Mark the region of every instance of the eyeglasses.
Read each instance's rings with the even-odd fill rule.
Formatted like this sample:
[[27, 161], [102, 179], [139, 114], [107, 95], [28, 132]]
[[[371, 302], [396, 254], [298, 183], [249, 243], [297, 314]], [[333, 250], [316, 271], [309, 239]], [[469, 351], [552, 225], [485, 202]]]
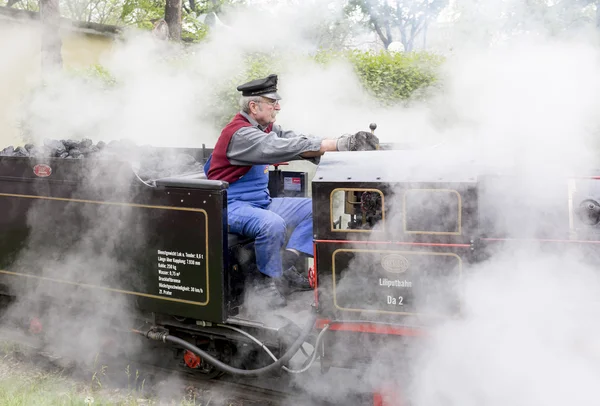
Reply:
[[263, 99], [262, 98], [261, 102], [274, 106], [278, 105], [279, 104], [279, 100], [267, 101], [269, 100]]

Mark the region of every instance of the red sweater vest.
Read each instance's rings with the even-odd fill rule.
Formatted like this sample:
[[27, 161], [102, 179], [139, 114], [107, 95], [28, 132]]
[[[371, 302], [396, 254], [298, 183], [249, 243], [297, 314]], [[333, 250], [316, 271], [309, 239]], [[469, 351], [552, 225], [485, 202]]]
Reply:
[[[222, 131], [220, 136], [215, 145], [211, 159], [210, 167], [206, 175], [208, 179], [225, 181], [229, 183], [232, 183], [238, 180], [252, 169], [252, 165], [247, 166], [235, 165], [231, 164], [227, 157], [227, 150], [232, 137], [241, 127], [251, 127], [252, 125], [244, 116], [238, 113], [226, 127]], [[263, 131], [267, 133], [271, 132], [273, 126], [272, 123]]]

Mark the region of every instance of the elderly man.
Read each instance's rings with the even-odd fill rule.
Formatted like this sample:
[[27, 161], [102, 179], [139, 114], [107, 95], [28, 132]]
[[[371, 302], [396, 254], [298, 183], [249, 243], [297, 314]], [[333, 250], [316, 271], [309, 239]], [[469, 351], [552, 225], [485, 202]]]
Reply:
[[270, 75], [265, 78], [255, 80], [236, 87], [242, 93], [241, 104], [242, 109], [222, 131], [213, 151], [204, 168], [208, 179], [220, 180], [229, 182], [228, 197], [228, 219], [230, 232], [254, 238], [257, 267], [264, 277], [259, 286], [260, 293], [272, 307], [286, 306], [286, 295], [294, 291], [310, 289], [308, 279], [296, 270], [297, 261], [303, 256], [313, 256], [312, 201], [308, 198], [271, 198], [268, 190], [269, 164], [305, 159], [317, 164], [320, 156], [329, 151], [344, 151], [360, 149], [375, 149], [378, 141], [372, 134], [363, 132], [334, 139], [317, 138], [283, 130], [274, 123], [280, 108], [279, 102], [281, 98], [277, 92], [278, 75]]

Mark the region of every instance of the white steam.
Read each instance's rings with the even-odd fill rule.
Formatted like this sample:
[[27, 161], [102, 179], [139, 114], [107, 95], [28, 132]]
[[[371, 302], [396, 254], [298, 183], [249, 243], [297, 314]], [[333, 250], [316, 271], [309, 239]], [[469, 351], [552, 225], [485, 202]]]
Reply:
[[[25, 114], [20, 118], [25, 119], [33, 141], [38, 142], [45, 138], [91, 138], [96, 142], [100, 140], [128, 139], [135, 142], [160, 146], [197, 147], [204, 143], [213, 145], [221, 130], [215, 116], [231, 101], [222, 99], [223, 92], [235, 89], [245, 68], [245, 58], [250, 52], [281, 56], [282, 66], [273, 66], [273, 72], [280, 75], [280, 89], [286, 103], [290, 101], [290, 110], [286, 106], [280, 120], [283, 125], [300, 131], [335, 137], [342, 133], [367, 128], [370, 119], [365, 117], [343, 127], [335, 123], [342, 123], [339, 106], [368, 105], [372, 102], [365, 98], [356, 78], [348, 66], [318, 73], [314, 64], [302, 61], [334, 38], [345, 38], [346, 33], [327, 35], [328, 29], [341, 19], [341, 6], [336, 2], [303, 2], [295, 7], [248, 7], [232, 9], [223, 19], [227, 27], [217, 26], [209, 33], [209, 39], [201, 44], [181, 47], [129, 31], [124, 41], [115, 42], [111, 51], [103, 54], [100, 62], [114, 77], [118, 84], [108, 90], [68, 75], [53, 78], [49, 86], [30, 95], [25, 104]], [[303, 103], [302, 111], [291, 112], [292, 103]], [[346, 93], [349, 97], [334, 97]]]
[[451, 108], [458, 119], [458, 125], [450, 126], [453, 130], [451, 136], [465, 141], [465, 149], [473, 150], [479, 161], [508, 166], [517, 165], [527, 172], [533, 171], [537, 168], [567, 170], [593, 159], [592, 147], [597, 147], [596, 135], [598, 127], [596, 112], [600, 105], [600, 81], [596, 73], [600, 62], [598, 49], [590, 44], [568, 41], [547, 41], [520, 39], [501, 47], [477, 53], [469, 52], [452, 59], [445, 68], [448, 73], [448, 97], [442, 101]]
[[600, 312], [598, 276], [596, 270], [564, 255], [548, 255], [532, 258], [536, 253], [529, 252], [518, 255], [511, 253], [477, 269], [477, 274], [466, 285], [464, 320], [449, 323], [435, 331], [426, 347], [421, 364], [416, 367], [415, 386], [406, 392], [417, 405], [424, 406], [441, 404], [456, 405], [529, 405], [592, 404], [595, 397], [597, 380], [600, 376], [600, 347], [596, 339], [600, 332], [597, 322]]
[[[561, 218], [544, 217], [543, 212], [564, 208], [568, 197], [566, 177], [570, 175], [589, 176], [591, 170], [598, 167], [598, 118], [600, 81], [597, 74], [600, 60], [595, 36], [547, 37], [545, 29], [535, 32], [510, 33], [511, 37], [495, 41], [495, 46], [458, 48], [445, 66], [445, 92], [436, 102], [439, 114], [446, 118], [447, 127], [442, 133], [447, 142], [441, 149], [432, 150], [428, 162], [439, 162], [436, 172], [451, 180], [458, 162], [465, 168], [473, 161], [474, 176], [481, 167], [512, 177], [492, 187], [500, 198], [484, 215], [493, 215], [512, 231], [531, 238], [540, 223], [568, 239], [568, 229], [563, 225], [569, 213], [563, 209]], [[594, 404], [600, 350], [594, 338], [600, 333], [597, 323], [600, 310], [597, 264], [587, 262], [589, 255], [569, 253], [564, 245], [521, 247], [517, 245], [498, 253], [488, 261], [469, 267], [469, 276], [465, 279], [464, 318], [445, 323], [421, 341], [416, 362], [401, 367], [410, 371], [411, 380], [394, 379], [397, 389], [415, 405], [529, 405]], [[524, 218], [514, 211], [513, 203], [518, 203], [517, 210], [539, 207], [538, 216]], [[470, 19], [469, 33], [479, 35], [490, 27]], [[521, 14], [516, 17], [530, 28], [538, 25]], [[486, 2], [481, 5], [497, 9], [501, 2]], [[430, 170], [415, 164], [412, 173]], [[483, 22], [488, 16], [480, 14]]]
[[[551, 199], [568, 197], [553, 192], [565, 174], [588, 175], [588, 170], [597, 166], [600, 99], [599, 53], [595, 34], [553, 38], [525, 15], [519, 15], [520, 6], [506, 11], [506, 2], [485, 0], [474, 7], [462, 7], [463, 17], [450, 31], [454, 50], [442, 68], [443, 90], [434, 100], [409, 108], [379, 108], [363, 89], [348, 64], [340, 63], [322, 67], [303, 58], [299, 61], [291, 56], [315, 51], [315, 37], [310, 35], [314, 22], [327, 22], [340, 10], [324, 6], [326, 2], [303, 3], [296, 8], [274, 7], [270, 11], [246, 9], [222, 19], [229, 26], [213, 31], [208, 42], [186, 49], [185, 58], [175, 46], [133, 34], [102, 60], [120, 84], [113, 90], [104, 90], [65, 76], [48, 89], [39, 91], [28, 106], [32, 119], [28, 122], [35, 140], [85, 137], [98, 140], [128, 139], [137, 143], [174, 146], [213, 145], [220, 130], [211, 113], [220, 109], [219, 93], [236, 85], [233, 81], [241, 71], [245, 52], [276, 53], [286, 56], [280, 76], [280, 93], [284, 99], [278, 121], [284, 128], [329, 137], [368, 128], [368, 123], [377, 122], [380, 140], [425, 148], [443, 142], [440, 147], [425, 149], [429, 166], [415, 165], [402, 169], [418, 175], [433, 170], [452, 180], [455, 168], [462, 169], [474, 162], [480, 167], [500, 168], [517, 178], [522, 197], [536, 198], [536, 204], [551, 207], [565, 203]], [[412, 375], [410, 388], [403, 388], [416, 405], [545, 405], [592, 403], [600, 371], [596, 366], [600, 352], [597, 342], [600, 291], [594, 268], [556, 248], [553, 255], [535, 250], [518, 254], [505, 253], [473, 268], [473, 277], [466, 280], [465, 319], [444, 324], [423, 342], [420, 362], [401, 366]], [[2, 40], [1, 82], [10, 83], [4, 72], [14, 72], [13, 61], [24, 53], [20, 44], [32, 36], [11, 35], [11, 45]], [[502, 30], [508, 20], [526, 22], [507, 32]], [[532, 226], [512, 220], [512, 229]], [[494, 211], [501, 214], [507, 207], [498, 203]], [[398, 171], [400, 166], [390, 166], [390, 174]]]

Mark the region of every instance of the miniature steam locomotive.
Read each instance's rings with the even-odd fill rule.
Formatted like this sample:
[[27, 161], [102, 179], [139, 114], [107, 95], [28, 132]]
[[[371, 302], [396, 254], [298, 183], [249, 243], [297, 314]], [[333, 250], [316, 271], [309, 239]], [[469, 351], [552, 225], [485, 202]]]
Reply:
[[[600, 239], [600, 184], [596, 176], [568, 177], [544, 183], [544, 198], [510, 186], [516, 176], [501, 168], [487, 168], [472, 162], [464, 165], [443, 165], [428, 152], [383, 148], [376, 151], [330, 153], [323, 156], [312, 181], [314, 224], [314, 264], [308, 272], [315, 291], [299, 308], [313, 311], [303, 331], [284, 316], [265, 321], [259, 315], [245, 313], [249, 277], [254, 271], [252, 240], [227, 232], [227, 184], [196, 175], [158, 179], [151, 184], [141, 181], [129, 162], [108, 160], [10, 157], [0, 157], [0, 289], [5, 309], [20, 308], [35, 333], [51, 328], [46, 320], [52, 311], [105, 315], [115, 328], [174, 344], [186, 367], [209, 379], [223, 372], [257, 374], [283, 368], [308, 337], [315, 341], [322, 371], [332, 367], [350, 367], [368, 359], [379, 341], [388, 342], [421, 334], [430, 324], [461, 315], [461, 282], [480, 263], [503, 247], [533, 241], [551, 247], [559, 246], [583, 251], [582, 257], [597, 262], [596, 244]], [[276, 169], [271, 172], [270, 186], [272, 195], [306, 196], [307, 174]], [[351, 358], [338, 356], [340, 349], [361, 347]], [[205, 160], [211, 151], [204, 148], [192, 151], [200, 162]], [[267, 355], [255, 342], [269, 349]]]

